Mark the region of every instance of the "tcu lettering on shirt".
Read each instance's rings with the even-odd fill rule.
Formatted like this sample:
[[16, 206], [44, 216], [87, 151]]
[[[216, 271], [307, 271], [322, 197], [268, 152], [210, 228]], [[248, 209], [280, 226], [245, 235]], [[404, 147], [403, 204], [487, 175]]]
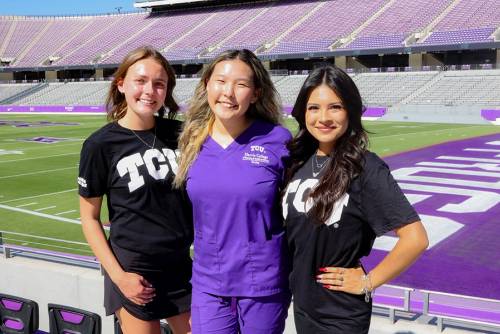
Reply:
[[[160, 150], [153, 148], [145, 151], [142, 157], [140, 153], [132, 154], [121, 159], [117, 164], [117, 169], [120, 176], [123, 177], [128, 174], [130, 178], [128, 185], [130, 193], [145, 185], [144, 178], [139, 171], [138, 167], [145, 165], [148, 173], [152, 177], [156, 180], [160, 180], [165, 178], [170, 170], [175, 174], [177, 171], [178, 166], [176, 160], [176, 154], [172, 149], [162, 148], [163, 154]], [[154, 160], [158, 161], [157, 166], [154, 164]]]
[[251, 145], [250, 148], [250, 152], [244, 152], [242, 159], [244, 161], [248, 161], [252, 164], [258, 165], [265, 164], [263, 165], [269, 164], [270, 160], [265, 149], [265, 147], [257, 145]]
[[[288, 208], [287, 199], [290, 194], [294, 194], [292, 203], [296, 211], [300, 213], [307, 213], [312, 207], [314, 203], [311, 197], [308, 196], [309, 192], [315, 187], [318, 182], [318, 179], [309, 179], [303, 180], [299, 179], [289, 183], [282, 201], [283, 213], [284, 218], [286, 219], [288, 215]], [[334, 203], [331, 216], [325, 223], [328, 226], [332, 225], [336, 228], [339, 226], [338, 221], [339, 223], [344, 207], [348, 205], [349, 196], [346, 192], [341, 198]]]
[[257, 145], [252, 145], [251, 147], [251, 151], [253, 152], [257, 152], [264, 153], [265, 149], [264, 147]]

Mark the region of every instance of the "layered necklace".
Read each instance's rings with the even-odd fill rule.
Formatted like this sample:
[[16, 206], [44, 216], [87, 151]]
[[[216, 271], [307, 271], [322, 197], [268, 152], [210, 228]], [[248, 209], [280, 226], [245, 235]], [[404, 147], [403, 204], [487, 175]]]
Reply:
[[152, 149], [155, 147], [156, 139], [156, 126], [155, 124], [154, 131], [154, 137], [152, 145], [151, 145], [148, 143], [135, 132], [134, 130], [130, 129], [129, 130], [143, 143], [148, 147]]
[[312, 170], [313, 177], [317, 177], [329, 162], [331, 158], [330, 156], [324, 156], [323, 155], [324, 159], [320, 159], [323, 161], [318, 161], [318, 156], [316, 153], [313, 156], [312, 160], [311, 158]]

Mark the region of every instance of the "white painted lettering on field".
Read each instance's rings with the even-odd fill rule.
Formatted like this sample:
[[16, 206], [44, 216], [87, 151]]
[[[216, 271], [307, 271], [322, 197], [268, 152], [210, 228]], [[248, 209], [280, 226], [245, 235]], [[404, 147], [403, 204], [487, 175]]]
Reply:
[[[460, 156], [450, 155], [434, 157], [434, 161], [426, 161], [418, 162], [413, 166], [402, 168], [392, 171], [393, 176], [398, 182], [411, 204], [414, 204], [428, 200], [432, 200], [437, 196], [447, 196], [451, 195], [464, 198], [457, 203], [456, 199], [435, 209], [436, 214], [440, 212], [464, 214], [475, 213], [485, 213], [497, 206], [500, 202], [500, 159], [494, 159], [500, 157], [499, 150], [495, 148], [467, 148], [463, 150], [483, 155], [481, 156]], [[420, 214], [420, 216], [428, 234], [431, 248], [460, 230], [464, 225], [449, 218]], [[393, 248], [397, 241], [397, 237], [383, 236], [375, 240], [374, 248], [389, 251]], [[493, 141], [485, 144], [495, 146], [500, 146], [500, 141]], [[474, 176], [482, 179], [474, 180]]]
[[[477, 213], [486, 212], [500, 203], [500, 194], [495, 192], [483, 190], [475, 190], [471, 189], [447, 187], [427, 185], [406, 183], [398, 183], [402, 190], [406, 190], [448, 195], [456, 195], [466, 197], [466, 199], [459, 203], [449, 203], [436, 210], [438, 211], [456, 213]], [[414, 194], [408, 194], [406, 195], [412, 204], [417, 203], [410, 200], [411, 196], [418, 196]]]
[[457, 163], [452, 163], [432, 162], [420, 162], [416, 164], [419, 166], [440, 167], [457, 168], [462, 169], [475, 168], [488, 171], [500, 172], [500, 164], [486, 163], [463, 164]]
[[500, 158], [500, 149], [496, 149], [482, 148], [467, 148], [463, 150], [466, 151], [481, 152], [485, 152], [498, 153], [494, 156]]
[[[409, 181], [429, 183], [445, 184], [459, 186], [466, 186], [490, 189], [500, 189], [500, 173], [492, 172], [475, 171], [467, 170], [461, 170], [446, 168], [420, 167], [408, 167], [395, 170], [392, 173], [395, 179], [399, 181]], [[458, 175], [471, 176], [488, 177], [492, 178], [495, 182], [465, 180], [458, 178], [449, 178], [414, 175], [422, 172]]]
[[436, 157], [436, 159], [445, 160], [464, 161], [480, 162], [487, 163], [491, 163], [500, 164], [500, 159], [482, 158], [473, 157], [453, 156], [438, 156], [440, 157]]
[[[429, 245], [428, 249], [430, 249], [439, 243], [452, 235], [462, 228], [464, 225], [448, 218], [420, 214], [420, 217], [428, 235], [429, 241]], [[389, 251], [393, 249], [398, 239], [397, 237], [387, 236], [381, 236], [375, 240], [373, 248], [378, 250]]]

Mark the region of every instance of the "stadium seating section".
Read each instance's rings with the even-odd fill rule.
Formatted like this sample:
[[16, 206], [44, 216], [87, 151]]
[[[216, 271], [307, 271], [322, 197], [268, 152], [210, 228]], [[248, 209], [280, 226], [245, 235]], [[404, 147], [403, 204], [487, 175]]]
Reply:
[[59, 66], [119, 63], [128, 50], [141, 45], [151, 45], [160, 50], [171, 60], [209, 58], [228, 48], [248, 48], [262, 55], [297, 54], [312, 52], [327, 52], [338, 48], [342, 50], [400, 47], [407, 45], [429, 45], [492, 42], [499, 33], [500, 21], [500, 2], [495, 0], [360, 0], [355, 2], [346, 0], [324, 1], [277, 1], [221, 7], [181, 9], [160, 13], [136, 13], [109, 15], [56, 17], [0, 16], [0, 58], [11, 67], [21, 68], [41, 66]]
[[[365, 73], [351, 74], [360, 91], [366, 106], [377, 106], [390, 107], [400, 104], [423, 105], [467, 105], [496, 106], [500, 105], [500, 70], [484, 70], [440, 71]], [[72, 82], [68, 83], [56, 82], [38, 84], [37, 89], [33, 89], [33, 84], [0, 84], [0, 105], [103, 105], [110, 81], [91, 81], [89, 82]], [[280, 95], [284, 106], [292, 106], [307, 74], [298, 75], [273, 76], [273, 81]], [[174, 94], [178, 102], [182, 105], [187, 105], [199, 81], [196, 77], [186, 79], [178, 79]]]

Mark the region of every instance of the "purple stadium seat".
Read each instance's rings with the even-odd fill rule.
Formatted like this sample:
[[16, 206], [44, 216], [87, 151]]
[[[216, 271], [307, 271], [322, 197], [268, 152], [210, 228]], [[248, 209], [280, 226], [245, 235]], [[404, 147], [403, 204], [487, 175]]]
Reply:
[[468, 1], [459, 1], [454, 8], [434, 27], [433, 31], [440, 31], [445, 32], [469, 30], [469, 29], [498, 27], [500, 24], [500, 17], [498, 14], [500, 11], [500, 2], [497, 0], [468, 0]]
[[34, 301], [15, 296], [0, 293], [0, 333], [11, 334], [34, 334], [38, 329], [39, 321], [38, 304]]
[[67, 306], [55, 304], [48, 304], [49, 320], [49, 334], [101, 334], [101, 317], [97, 314], [87, 311]]
[[436, 31], [431, 34], [425, 41], [420, 44], [424, 45], [451, 44], [458, 44], [480, 42], [494, 41], [491, 37], [496, 28], [476, 28], [474, 29], [463, 30], [449, 31]]

